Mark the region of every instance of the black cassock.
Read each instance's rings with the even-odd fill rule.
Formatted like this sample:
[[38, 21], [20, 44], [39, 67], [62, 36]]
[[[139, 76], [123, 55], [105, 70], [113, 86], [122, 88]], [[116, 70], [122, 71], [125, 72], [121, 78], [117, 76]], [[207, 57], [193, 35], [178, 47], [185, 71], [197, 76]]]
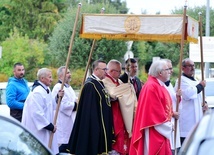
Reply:
[[108, 93], [107, 93], [102, 82], [103, 81], [99, 81], [92, 77], [89, 77], [83, 87], [79, 102], [77, 113], [72, 132], [70, 138], [69, 143], [69, 147], [70, 153], [77, 155], [88, 155], [107, 154], [111, 149], [113, 138], [112, 112]]

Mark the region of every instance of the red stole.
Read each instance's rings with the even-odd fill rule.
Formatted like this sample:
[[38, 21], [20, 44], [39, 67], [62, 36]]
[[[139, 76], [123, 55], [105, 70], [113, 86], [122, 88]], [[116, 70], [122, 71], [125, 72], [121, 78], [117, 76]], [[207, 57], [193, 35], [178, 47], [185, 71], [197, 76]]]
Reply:
[[148, 154], [151, 155], [157, 155], [155, 154], [164, 155], [171, 155], [171, 150], [169, 140], [165, 137], [155, 130], [154, 126], [157, 125], [170, 121], [170, 120], [172, 116], [172, 102], [169, 94], [164, 86], [161, 86], [156, 78], [149, 76], [149, 77], [142, 90], [141, 91], [138, 102], [138, 105], [134, 122], [133, 133], [131, 142], [129, 155], [143, 155], [144, 153], [144, 149], [145, 129], [148, 128], [149, 130], [149, 143]]
[[[130, 143], [130, 139], [128, 135], [128, 132], [126, 131], [124, 122], [122, 116], [118, 100], [114, 101], [111, 101], [111, 102], [113, 117], [114, 132], [115, 138], [115, 143], [113, 143], [112, 148], [116, 151], [122, 155], [124, 154], [128, 154], [129, 150]], [[105, 76], [108, 78], [110, 78], [113, 83], [117, 86], [119, 85], [119, 82], [114, 80], [111, 76], [107, 75]]]

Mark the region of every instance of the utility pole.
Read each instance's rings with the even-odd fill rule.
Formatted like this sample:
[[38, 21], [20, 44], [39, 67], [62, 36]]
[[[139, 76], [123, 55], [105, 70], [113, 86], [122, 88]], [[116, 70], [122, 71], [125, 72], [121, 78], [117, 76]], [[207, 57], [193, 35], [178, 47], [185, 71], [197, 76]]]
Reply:
[[[206, 13], [206, 30], [205, 28], [206, 37], [209, 37], [210, 35], [210, 0], [207, 0]], [[205, 65], [205, 77], [208, 78], [209, 78], [210, 70], [209, 72], [210, 66], [210, 62], [206, 62]]]

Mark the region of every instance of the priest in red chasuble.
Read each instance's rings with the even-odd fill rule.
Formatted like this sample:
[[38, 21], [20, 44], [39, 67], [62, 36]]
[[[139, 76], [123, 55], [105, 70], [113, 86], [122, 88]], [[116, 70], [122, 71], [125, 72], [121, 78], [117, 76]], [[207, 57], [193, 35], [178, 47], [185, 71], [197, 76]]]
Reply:
[[169, 80], [170, 76], [170, 71], [165, 60], [158, 60], [153, 62], [149, 70], [149, 76], [147, 81], [141, 91], [139, 98], [138, 103], [133, 129], [133, 133], [131, 141], [129, 155], [170, 155], [172, 154], [170, 146], [170, 141], [169, 141], [171, 134], [173, 130], [173, 124], [171, 124], [172, 110], [172, 102], [169, 94], [164, 83]]

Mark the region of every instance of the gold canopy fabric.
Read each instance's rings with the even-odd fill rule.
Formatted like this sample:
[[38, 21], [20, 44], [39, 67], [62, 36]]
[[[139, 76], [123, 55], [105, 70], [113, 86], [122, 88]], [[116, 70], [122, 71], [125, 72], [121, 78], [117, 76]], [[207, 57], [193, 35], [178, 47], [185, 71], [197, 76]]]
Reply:
[[[160, 41], [169, 42], [180, 42], [182, 37], [183, 15], [133, 15], [121, 14], [117, 15], [113, 14], [83, 14], [82, 21], [82, 25], [80, 35], [80, 37], [84, 38], [93, 39], [100, 39], [104, 38], [109, 39], [132, 40]], [[198, 23], [199, 22], [188, 16], [187, 17], [186, 29], [185, 36], [185, 40], [191, 42], [197, 43], [198, 39]]]

